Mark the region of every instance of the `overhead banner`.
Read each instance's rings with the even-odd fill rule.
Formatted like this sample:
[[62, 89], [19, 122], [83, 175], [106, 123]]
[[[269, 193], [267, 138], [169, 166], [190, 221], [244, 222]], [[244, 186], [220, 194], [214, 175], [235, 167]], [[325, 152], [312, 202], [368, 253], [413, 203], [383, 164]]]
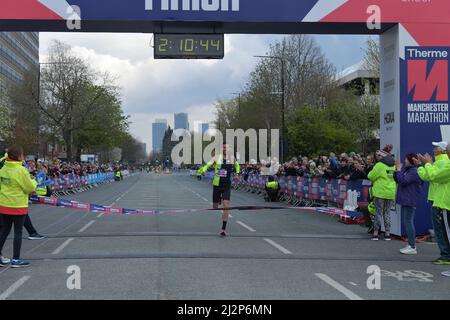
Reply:
[[419, 22], [424, 23], [448, 23], [449, 0], [335, 0], [126, 0], [2, 0], [0, 4], [0, 19], [12, 20], [49, 20], [76, 19], [96, 21], [124, 22], [129, 21], [171, 21], [236, 22], [258, 22], [262, 23], [273, 22], [325, 22], [366, 23], [372, 17], [379, 17], [380, 22], [393, 23]]

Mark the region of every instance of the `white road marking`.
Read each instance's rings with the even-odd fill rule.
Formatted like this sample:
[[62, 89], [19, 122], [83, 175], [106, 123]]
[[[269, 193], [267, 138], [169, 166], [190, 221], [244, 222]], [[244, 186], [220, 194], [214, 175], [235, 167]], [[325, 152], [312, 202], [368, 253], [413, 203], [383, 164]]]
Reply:
[[345, 295], [348, 299], [353, 300], [365, 300], [348, 289], [325, 274], [317, 273], [314, 275], [316, 276], [320, 279], [340, 292]]
[[121, 195], [120, 197], [115, 200], [115, 202], [118, 202], [119, 201], [133, 189], [134, 188], [130, 188], [130, 189]]
[[[59, 235], [83, 219], [87, 216], [90, 215], [90, 212], [86, 212], [83, 216], [79, 218], [75, 221], [71, 223], [63, 229], [57, 232], [54, 236]], [[46, 244], [51, 240], [50, 239], [46, 239], [46, 240], [42, 242], [38, 245], [32, 248], [24, 254], [28, 254], [35, 251], [39, 248], [40, 248]], [[62, 218], [61, 222], [63, 220]], [[71, 216], [70, 214], [69, 216]]]
[[251, 232], [256, 232], [256, 230], [255, 230], [249, 226], [242, 222], [238, 220], [238, 221], [235, 222], [245, 228]]
[[118, 198], [114, 201], [117, 202], [121, 200], [129, 191], [127, 191], [127, 192], [123, 194]]
[[287, 254], [292, 254], [292, 252], [291, 252], [287, 249], [270, 239], [266, 238], [264, 240], [282, 252], [282, 253]]
[[234, 217], [230, 214], [229, 213], [229, 218], [233, 218]]
[[102, 212], [96, 217], [98, 218], [100, 218], [106, 213]]
[[204, 201], [207, 202], [209, 202], [209, 200], [207, 200], [207, 199], [196, 192], [192, 190], [188, 189], [189, 190]]
[[68, 245], [75, 239], [73, 238], [69, 238], [56, 249], [52, 252], [53, 255], [57, 255], [58, 254]]
[[349, 282], [351, 285], [356, 286], [357, 286], [357, 284], [353, 282]]
[[88, 223], [82, 228], [78, 231], [78, 233], [82, 233], [83, 232], [91, 226], [95, 221], [96, 220], [93, 220]]
[[185, 186], [184, 184], [177, 182], [179, 185], [188, 190], [192, 193], [194, 194], [201, 199], [206, 202], [209, 202], [209, 200], [207, 200], [207, 199], [196, 192]]
[[29, 276], [25, 276], [21, 278], [12, 285], [4, 292], [0, 295], [0, 300], [5, 300], [10, 296], [18, 289], [27, 281], [32, 277]]

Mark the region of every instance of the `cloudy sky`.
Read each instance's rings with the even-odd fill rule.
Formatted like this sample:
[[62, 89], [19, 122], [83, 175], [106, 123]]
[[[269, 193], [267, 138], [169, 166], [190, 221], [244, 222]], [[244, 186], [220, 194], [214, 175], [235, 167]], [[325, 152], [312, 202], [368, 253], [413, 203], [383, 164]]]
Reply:
[[[153, 60], [152, 35], [146, 34], [106, 34], [72, 33], [40, 33], [41, 61], [45, 61], [45, 56], [52, 39], [58, 39], [72, 46], [76, 53], [86, 58], [93, 67], [101, 71], [108, 71], [117, 78], [122, 94], [124, 112], [131, 117], [132, 124], [131, 128], [132, 134], [147, 144], [147, 151], [151, 151], [151, 123], [157, 118], [164, 118], [168, 120], [169, 125], [173, 125], [173, 112], [188, 112], [192, 129], [195, 122], [211, 122], [214, 117], [214, 102], [219, 98], [233, 97], [231, 93], [240, 91], [257, 61], [254, 55], [261, 55], [267, 52], [269, 44], [283, 37], [276, 35], [236, 35], [226, 36], [226, 51], [224, 60]], [[366, 36], [314, 36], [330, 60], [339, 71], [362, 60]]]

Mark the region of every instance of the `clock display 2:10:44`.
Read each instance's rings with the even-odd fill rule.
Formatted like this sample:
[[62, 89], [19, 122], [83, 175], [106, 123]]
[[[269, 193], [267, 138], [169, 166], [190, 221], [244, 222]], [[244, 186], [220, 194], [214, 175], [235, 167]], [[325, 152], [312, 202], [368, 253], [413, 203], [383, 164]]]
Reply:
[[155, 34], [155, 44], [154, 48], [155, 50], [154, 55], [155, 59], [223, 59], [224, 55], [224, 34]]
[[218, 52], [222, 51], [222, 41], [219, 39], [199, 39], [187, 38], [181, 39], [171, 40], [167, 38], [160, 38], [160, 42], [158, 45], [158, 51], [163, 52], [176, 51], [185, 53], [206, 52], [211, 52], [213, 51]]

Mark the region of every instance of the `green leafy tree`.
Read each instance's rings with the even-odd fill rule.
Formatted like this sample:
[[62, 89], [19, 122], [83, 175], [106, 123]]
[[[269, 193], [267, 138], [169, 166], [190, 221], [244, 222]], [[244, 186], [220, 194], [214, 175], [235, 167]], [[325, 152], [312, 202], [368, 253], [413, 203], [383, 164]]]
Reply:
[[37, 155], [39, 146], [39, 130], [41, 118], [38, 106], [35, 97], [37, 90], [38, 77], [35, 70], [30, 70], [24, 74], [22, 81], [17, 83], [10, 82], [7, 87], [6, 96], [3, 102], [3, 113], [7, 122], [3, 122], [3, 135], [8, 145], [13, 144], [19, 145], [23, 148], [25, 153], [32, 153]]
[[82, 115], [78, 118], [80, 122], [79, 126], [82, 130], [77, 130], [73, 141], [77, 151], [77, 158], [79, 159], [82, 149], [98, 151], [109, 151], [115, 147], [119, 147], [123, 141], [127, 137], [129, 126], [128, 118], [122, 112], [120, 98], [116, 90], [94, 85], [92, 85], [88, 88], [86, 88], [86, 92], [91, 91], [90, 95], [94, 96], [98, 95], [92, 111]]
[[139, 141], [134, 137], [130, 134], [126, 134], [122, 140], [120, 147], [122, 150], [122, 161], [134, 164], [137, 163], [143, 163], [146, 159], [146, 155], [143, 150]]
[[325, 110], [309, 106], [305, 106], [291, 112], [287, 118], [287, 134], [289, 145], [289, 157], [296, 157], [300, 155], [327, 154], [332, 150], [345, 151], [355, 148], [356, 135], [350, 128], [340, 125], [331, 119]]

